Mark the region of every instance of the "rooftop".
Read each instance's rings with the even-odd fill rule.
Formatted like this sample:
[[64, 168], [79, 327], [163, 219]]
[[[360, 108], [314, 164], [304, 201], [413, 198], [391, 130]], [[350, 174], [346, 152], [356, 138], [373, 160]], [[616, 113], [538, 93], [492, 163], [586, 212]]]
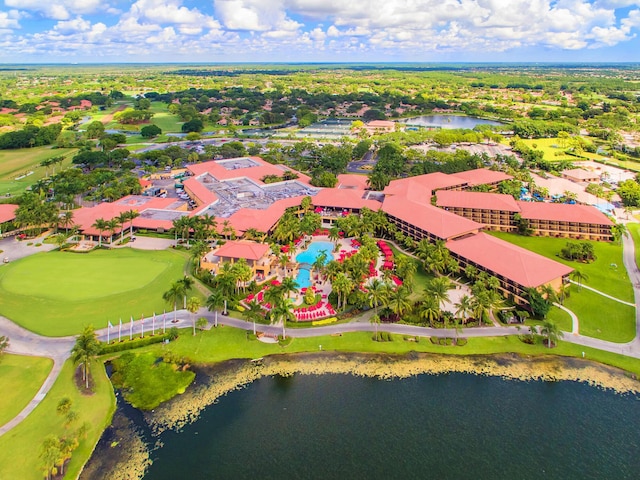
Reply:
[[15, 213], [19, 205], [7, 204], [0, 204], [0, 224], [11, 221], [15, 219]]
[[469, 208], [485, 210], [495, 210], [515, 212], [519, 212], [520, 208], [512, 195], [491, 193], [462, 191], [457, 191], [441, 190], [436, 193], [438, 207], [463, 208]]
[[270, 246], [266, 244], [244, 241], [227, 241], [225, 244], [213, 252], [217, 257], [239, 259], [243, 258], [247, 260], [258, 260], [265, 256], [270, 251]]
[[326, 188], [319, 191], [312, 200], [314, 206], [321, 207], [355, 209], [360, 209], [365, 207], [376, 211], [380, 209], [381, 203], [376, 200], [369, 199], [369, 192], [361, 189]]
[[492, 236], [485, 233], [478, 234], [448, 241], [446, 246], [450, 251], [475, 263], [526, 288], [537, 288], [572, 272], [572, 268]]
[[475, 186], [485, 184], [493, 184], [512, 179], [514, 177], [499, 171], [490, 170], [485, 168], [480, 168], [478, 169], [455, 173], [454, 176], [465, 181], [468, 186]]
[[460, 187], [466, 184], [467, 181], [452, 175], [438, 172], [434, 173], [394, 180], [384, 189], [384, 195], [402, 195], [415, 202], [429, 204], [431, 197], [436, 190], [445, 188]]
[[574, 223], [580, 223], [602, 225], [612, 226], [613, 222], [604, 214], [594, 207], [586, 205], [574, 204], [551, 203], [535, 202], [524, 202], [520, 201], [516, 202], [520, 208], [521, 214], [523, 218], [531, 220], [544, 220]]
[[382, 210], [391, 215], [397, 218], [415, 226], [441, 239], [448, 239], [471, 233], [477, 232], [483, 225], [473, 221], [427, 204], [417, 203], [400, 196], [386, 197], [382, 206]]

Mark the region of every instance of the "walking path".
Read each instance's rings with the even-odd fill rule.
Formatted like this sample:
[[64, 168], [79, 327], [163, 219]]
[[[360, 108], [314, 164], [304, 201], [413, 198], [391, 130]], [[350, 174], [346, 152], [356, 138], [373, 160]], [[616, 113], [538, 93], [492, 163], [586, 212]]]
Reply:
[[635, 303], [625, 301], [618, 298], [612, 296], [596, 289], [586, 285], [585, 284], [576, 282], [577, 281], [570, 280], [571, 283], [577, 285], [579, 289], [582, 288], [592, 291], [600, 295], [610, 299], [617, 302], [627, 305], [635, 307]]
[[[20, 423], [45, 397], [61, 370], [75, 341], [75, 337], [62, 337], [56, 338], [44, 337], [26, 330], [0, 315], [0, 334], [9, 337], [10, 345], [7, 351], [11, 353], [48, 357], [54, 359], [54, 366], [37, 394], [19, 415], [0, 428], [0, 435], [4, 434]], [[174, 316], [173, 312], [146, 319], [115, 326], [109, 329], [105, 328], [96, 331], [99, 339], [105, 342], [109, 336], [112, 341], [119, 335], [124, 336], [143, 332], [147, 334], [170, 327], [191, 328], [193, 319], [203, 317], [207, 318], [210, 324], [222, 324], [245, 330], [253, 330], [253, 323], [201, 309], [193, 316], [185, 310], [179, 310], [176, 314], [177, 320], [173, 322]], [[561, 305], [556, 305], [571, 315], [572, 321], [572, 331], [563, 337], [564, 341], [575, 344], [636, 358], [640, 358], [640, 309], [636, 308], [636, 337], [631, 342], [620, 344], [579, 335], [579, 321], [575, 314]], [[369, 311], [349, 323], [302, 329], [289, 329], [287, 335], [293, 338], [305, 338], [354, 332], [372, 332], [376, 329], [368, 320], [374, 311]], [[382, 324], [377, 327], [379, 331], [405, 335], [431, 337], [454, 337], [460, 334], [456, 329], [439, 329], [401, 324]], [[632, 238], [627, 233], [623, 238], [623, 255], [624, 263], [633, 286], [636, 303], [640, 300], [640, 273], [635, 262], [635, 248]], [[491, 337], [523, 334], [531, 331], [526, 327], [488, 326], [484, 327], [464, 329], [464, 336], [468, 338]], [[276, 336], [281, 333], [281, 326], [273, 325], [258, 325], [259, 331]], [[633, 305], [600, 292], [596, 292], [621, 303]]]

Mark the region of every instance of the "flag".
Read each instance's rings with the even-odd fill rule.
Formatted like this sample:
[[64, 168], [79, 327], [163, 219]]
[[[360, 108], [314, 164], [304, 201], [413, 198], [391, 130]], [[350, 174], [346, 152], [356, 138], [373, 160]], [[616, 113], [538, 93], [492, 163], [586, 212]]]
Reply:
[[108, 322], [108, 328], [113, 328], [113, 326], [111, 322], [109, 320]]

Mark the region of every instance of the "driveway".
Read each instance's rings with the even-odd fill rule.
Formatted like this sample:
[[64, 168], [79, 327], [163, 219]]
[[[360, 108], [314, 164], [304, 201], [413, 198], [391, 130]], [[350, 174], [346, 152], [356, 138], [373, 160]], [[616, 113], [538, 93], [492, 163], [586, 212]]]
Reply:
[[134, 234], [135, 240], [134, 242], [129, 242], [126, 246], [137, 249], [144, 250], [164, 250], [169, 248], [175, 244], [174, 239], [156, 238], [152, 237], [136, 236]]
[[[8, 258], [10, 262], [39, 252], [54, 250], [57, 246], [53, 244], [41, 244], [38, 248], [34, 245], [40, 244], [44, 237], [39, 237], [34, 239], [19, 241], [14, 237], [8, 237], [0, 240], [0, 250], [3, 250], [0, 254], [0, 259]], [[26, 244], [31, 243], [31, 246]]]

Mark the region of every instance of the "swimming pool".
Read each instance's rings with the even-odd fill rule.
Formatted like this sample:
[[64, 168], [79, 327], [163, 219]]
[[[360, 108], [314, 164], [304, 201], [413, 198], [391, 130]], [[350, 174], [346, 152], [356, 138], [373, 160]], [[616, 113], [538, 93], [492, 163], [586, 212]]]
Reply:
[[313, 265], [321, 251], [326, 251], [327, 255], [327, 261], [332, 260], [333, 243], [331, 242], [316, 241], [311, 243], [306, 250], [300, 253], [296, 257], [296, 261], [300, 263], [305, 263], [311, 265]]
[[327, 262], [333, 258], [332, 252], [334, 246], [332, 242], [326, 242], [318, 241], [316, 242], [312, 242], [307, 249], [296, 256], [296, 261], [301, 264], [296, 278], [296, 282], [299, 288], [308, 288], [311, 284], [311, 279], [310, 268], [316, 260], [320, 252], [324, 251], [328, 254]]

